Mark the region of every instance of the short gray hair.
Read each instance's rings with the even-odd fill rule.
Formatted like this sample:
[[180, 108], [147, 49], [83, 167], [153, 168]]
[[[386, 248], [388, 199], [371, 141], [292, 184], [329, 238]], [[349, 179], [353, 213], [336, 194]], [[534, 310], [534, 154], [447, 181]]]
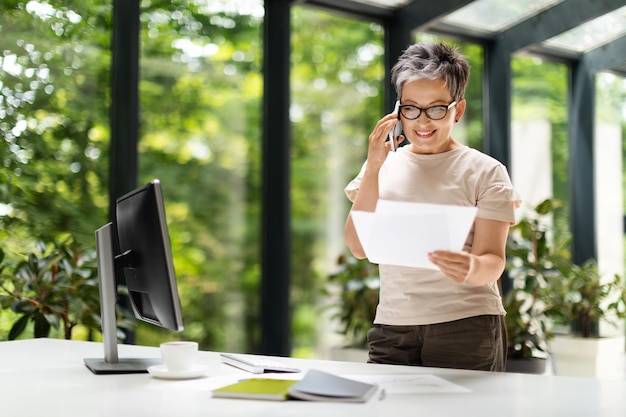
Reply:
[[465, 90], [469, 79], [470, 67], [466, 57], [455, 47], [440, 43], [418, 43], [412, 45], [401, 55], [391, 71], [391, 82], [395, 87], [399, 98], [401, 97], [402, 89], [407, 82], [423, 79], [437, 80], [442, 79], [448, 87], [453, 100], [457, 101], [464, 98]]

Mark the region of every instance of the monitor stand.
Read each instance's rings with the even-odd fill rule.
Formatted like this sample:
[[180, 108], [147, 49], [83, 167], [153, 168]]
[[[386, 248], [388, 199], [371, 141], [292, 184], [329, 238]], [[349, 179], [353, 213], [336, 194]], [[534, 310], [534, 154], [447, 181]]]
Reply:
[[124, 358], [120, 359], [116, 362], [108, 362], [103, 358], [84, 358], [85, 365], [95, 374], [119, 374], [142, 373], [148, 373], [147, 369], [151, 366], [163, 364], [162, 360], [154, 358]]
[[84, 363], [94, 374], [111, 374], [146, 373], [148, 367], [163, 364], [162, 360], [155, 358], [118, 358], [116, 316], [115, 311], [117, 296], [115, 280], [115, 271], [113, 249], [113, 242], [112, 223], [109, 223], [95, 231], [98, 266], [101, 316], [104, 353], [104, 358], [85, 358]]

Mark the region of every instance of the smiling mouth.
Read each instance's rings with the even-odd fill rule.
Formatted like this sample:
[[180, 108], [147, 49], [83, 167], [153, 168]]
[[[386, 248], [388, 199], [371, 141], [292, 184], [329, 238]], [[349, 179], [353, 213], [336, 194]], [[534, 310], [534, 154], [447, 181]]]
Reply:
[[435, 132], [435, 130], [430, 130], [432, 131], [417, 131], [415, 132], [418, 137], [423, 138], [427, 138], [432, 136]]

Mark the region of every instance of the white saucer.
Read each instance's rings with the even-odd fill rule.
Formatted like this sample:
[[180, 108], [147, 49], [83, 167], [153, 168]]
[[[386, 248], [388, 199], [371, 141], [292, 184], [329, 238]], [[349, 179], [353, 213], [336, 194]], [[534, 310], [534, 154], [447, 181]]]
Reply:
[[191, 369], [183, 371], [178, 371], [174, 372], [169, 370], [163, 365], [155, 365], [147, 368], [148, 373], [154, 377], [164, 379], [191, 379], [198, 378], [206, 376], [208, 370], [208, 366], [202, 365], [196, 365]]

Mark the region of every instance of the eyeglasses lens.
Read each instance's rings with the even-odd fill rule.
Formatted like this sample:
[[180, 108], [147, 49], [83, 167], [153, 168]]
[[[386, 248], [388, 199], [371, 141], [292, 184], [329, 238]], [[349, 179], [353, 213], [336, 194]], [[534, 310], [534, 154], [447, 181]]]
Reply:
[[431, 119], [436, 120], [442, 119], [447, 113], [447, 107], [443, 106], [434, 106], [436, 107], [432, 107], [425, 110], [426, 115]]
[[448, 111], [448, 106], [436, 106], [425, 109], [421, 109], [415, 106], [406, 105], [401, 107], [401, 111], [403, 116], [408, 119], [411, 120], [417, 119], [421, 114], [423, 110], [427, 117], [433, 120], [439, 120], [445, 117]]

